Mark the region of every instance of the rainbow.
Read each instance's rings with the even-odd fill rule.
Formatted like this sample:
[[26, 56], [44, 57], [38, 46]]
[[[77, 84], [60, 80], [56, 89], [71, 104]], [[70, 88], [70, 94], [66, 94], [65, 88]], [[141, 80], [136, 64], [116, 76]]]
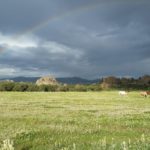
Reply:
[[[99, 4], [99, 0], [98, 0], [94, 3], [88, 3], [87, 5], [83, 5], [78, 7], [66, 12], [63, 12], [54, 16], [51, 16], [44, 20], [34, 25], [33, 25], [29, 28], [19, 32], [12, 36], [12, 39], [16, 39], [16, 40], [20, 38], [25, 35], [30, 34], [39, 30], [43, 28], [49, 24], [50, 22], [59, 20], [69, 16], [78, 14], [79, 16], [79, 14], [93, 9], [97, 7], [98, 5], [99, 7], [100, 2]], [[3, 51], [7, 48], [0, 48], [0, 51]]]

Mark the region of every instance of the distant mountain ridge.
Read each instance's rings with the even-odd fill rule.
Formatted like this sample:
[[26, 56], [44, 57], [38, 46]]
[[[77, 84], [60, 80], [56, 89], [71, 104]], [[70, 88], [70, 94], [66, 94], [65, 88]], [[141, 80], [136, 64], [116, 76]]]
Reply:
[[[100, 79], [98, 79], [90, 80], [78, 77], [59, 77], [61, 78], [56, 78], [57, 81], [62, 83], [71, 84], [90, 84], [99, 83], [100, 81]], [[41, 77], [15, 77], [13, 78], [4, 78], [0, 79], [1, 80], [13, 80], [15, 82], [34, 82], [34, 83]]]

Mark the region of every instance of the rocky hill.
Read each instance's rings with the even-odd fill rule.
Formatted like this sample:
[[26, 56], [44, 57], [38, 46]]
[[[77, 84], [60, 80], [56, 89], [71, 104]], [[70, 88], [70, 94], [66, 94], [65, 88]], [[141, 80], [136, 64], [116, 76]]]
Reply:
[[42, 77], [36, 81], [36, 84], [39, 85], [58, 85], [59, 84], [57, 80], [53, 77], [49, 76], [44, 76], [46, 77]]

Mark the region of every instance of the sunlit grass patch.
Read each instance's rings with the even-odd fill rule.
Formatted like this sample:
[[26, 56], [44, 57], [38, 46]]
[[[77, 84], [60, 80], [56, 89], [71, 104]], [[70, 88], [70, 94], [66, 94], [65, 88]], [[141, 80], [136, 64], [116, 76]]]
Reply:
[[44, 150], [52, 149], [57, 150], [64, 149], [74, 150], [72, 149], [83, 150], [114, 149], [138, 149], [138, 147], [144, 150], [148, 150], [150, 147], [150, 114], [149, 116], [150, 108], [150, 98], [141, 97], [138, 92], [130, 92], [127, 97], [123, 97], [119, 96], [117, 91], [111, 91], [107, 92], [76, 92], [38, 93], [23, 93], [11, 92], [9, 93], [5, 92], [0, 94], [0, 139], [1, 147], [4, 145], [3, 141], [8, 139], [13, 142], [13, 147], [17, 150]]

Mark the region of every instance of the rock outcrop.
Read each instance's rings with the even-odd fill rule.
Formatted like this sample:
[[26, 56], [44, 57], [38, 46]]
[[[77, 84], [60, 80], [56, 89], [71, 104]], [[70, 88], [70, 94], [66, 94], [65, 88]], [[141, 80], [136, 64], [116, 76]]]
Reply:
[[56, 79], [54, 77], [50, 76], [44, 76], [46, 77], [42, 77], [36, 81], [36, 84], [39, 85], [58, 85], [58, 83]]

